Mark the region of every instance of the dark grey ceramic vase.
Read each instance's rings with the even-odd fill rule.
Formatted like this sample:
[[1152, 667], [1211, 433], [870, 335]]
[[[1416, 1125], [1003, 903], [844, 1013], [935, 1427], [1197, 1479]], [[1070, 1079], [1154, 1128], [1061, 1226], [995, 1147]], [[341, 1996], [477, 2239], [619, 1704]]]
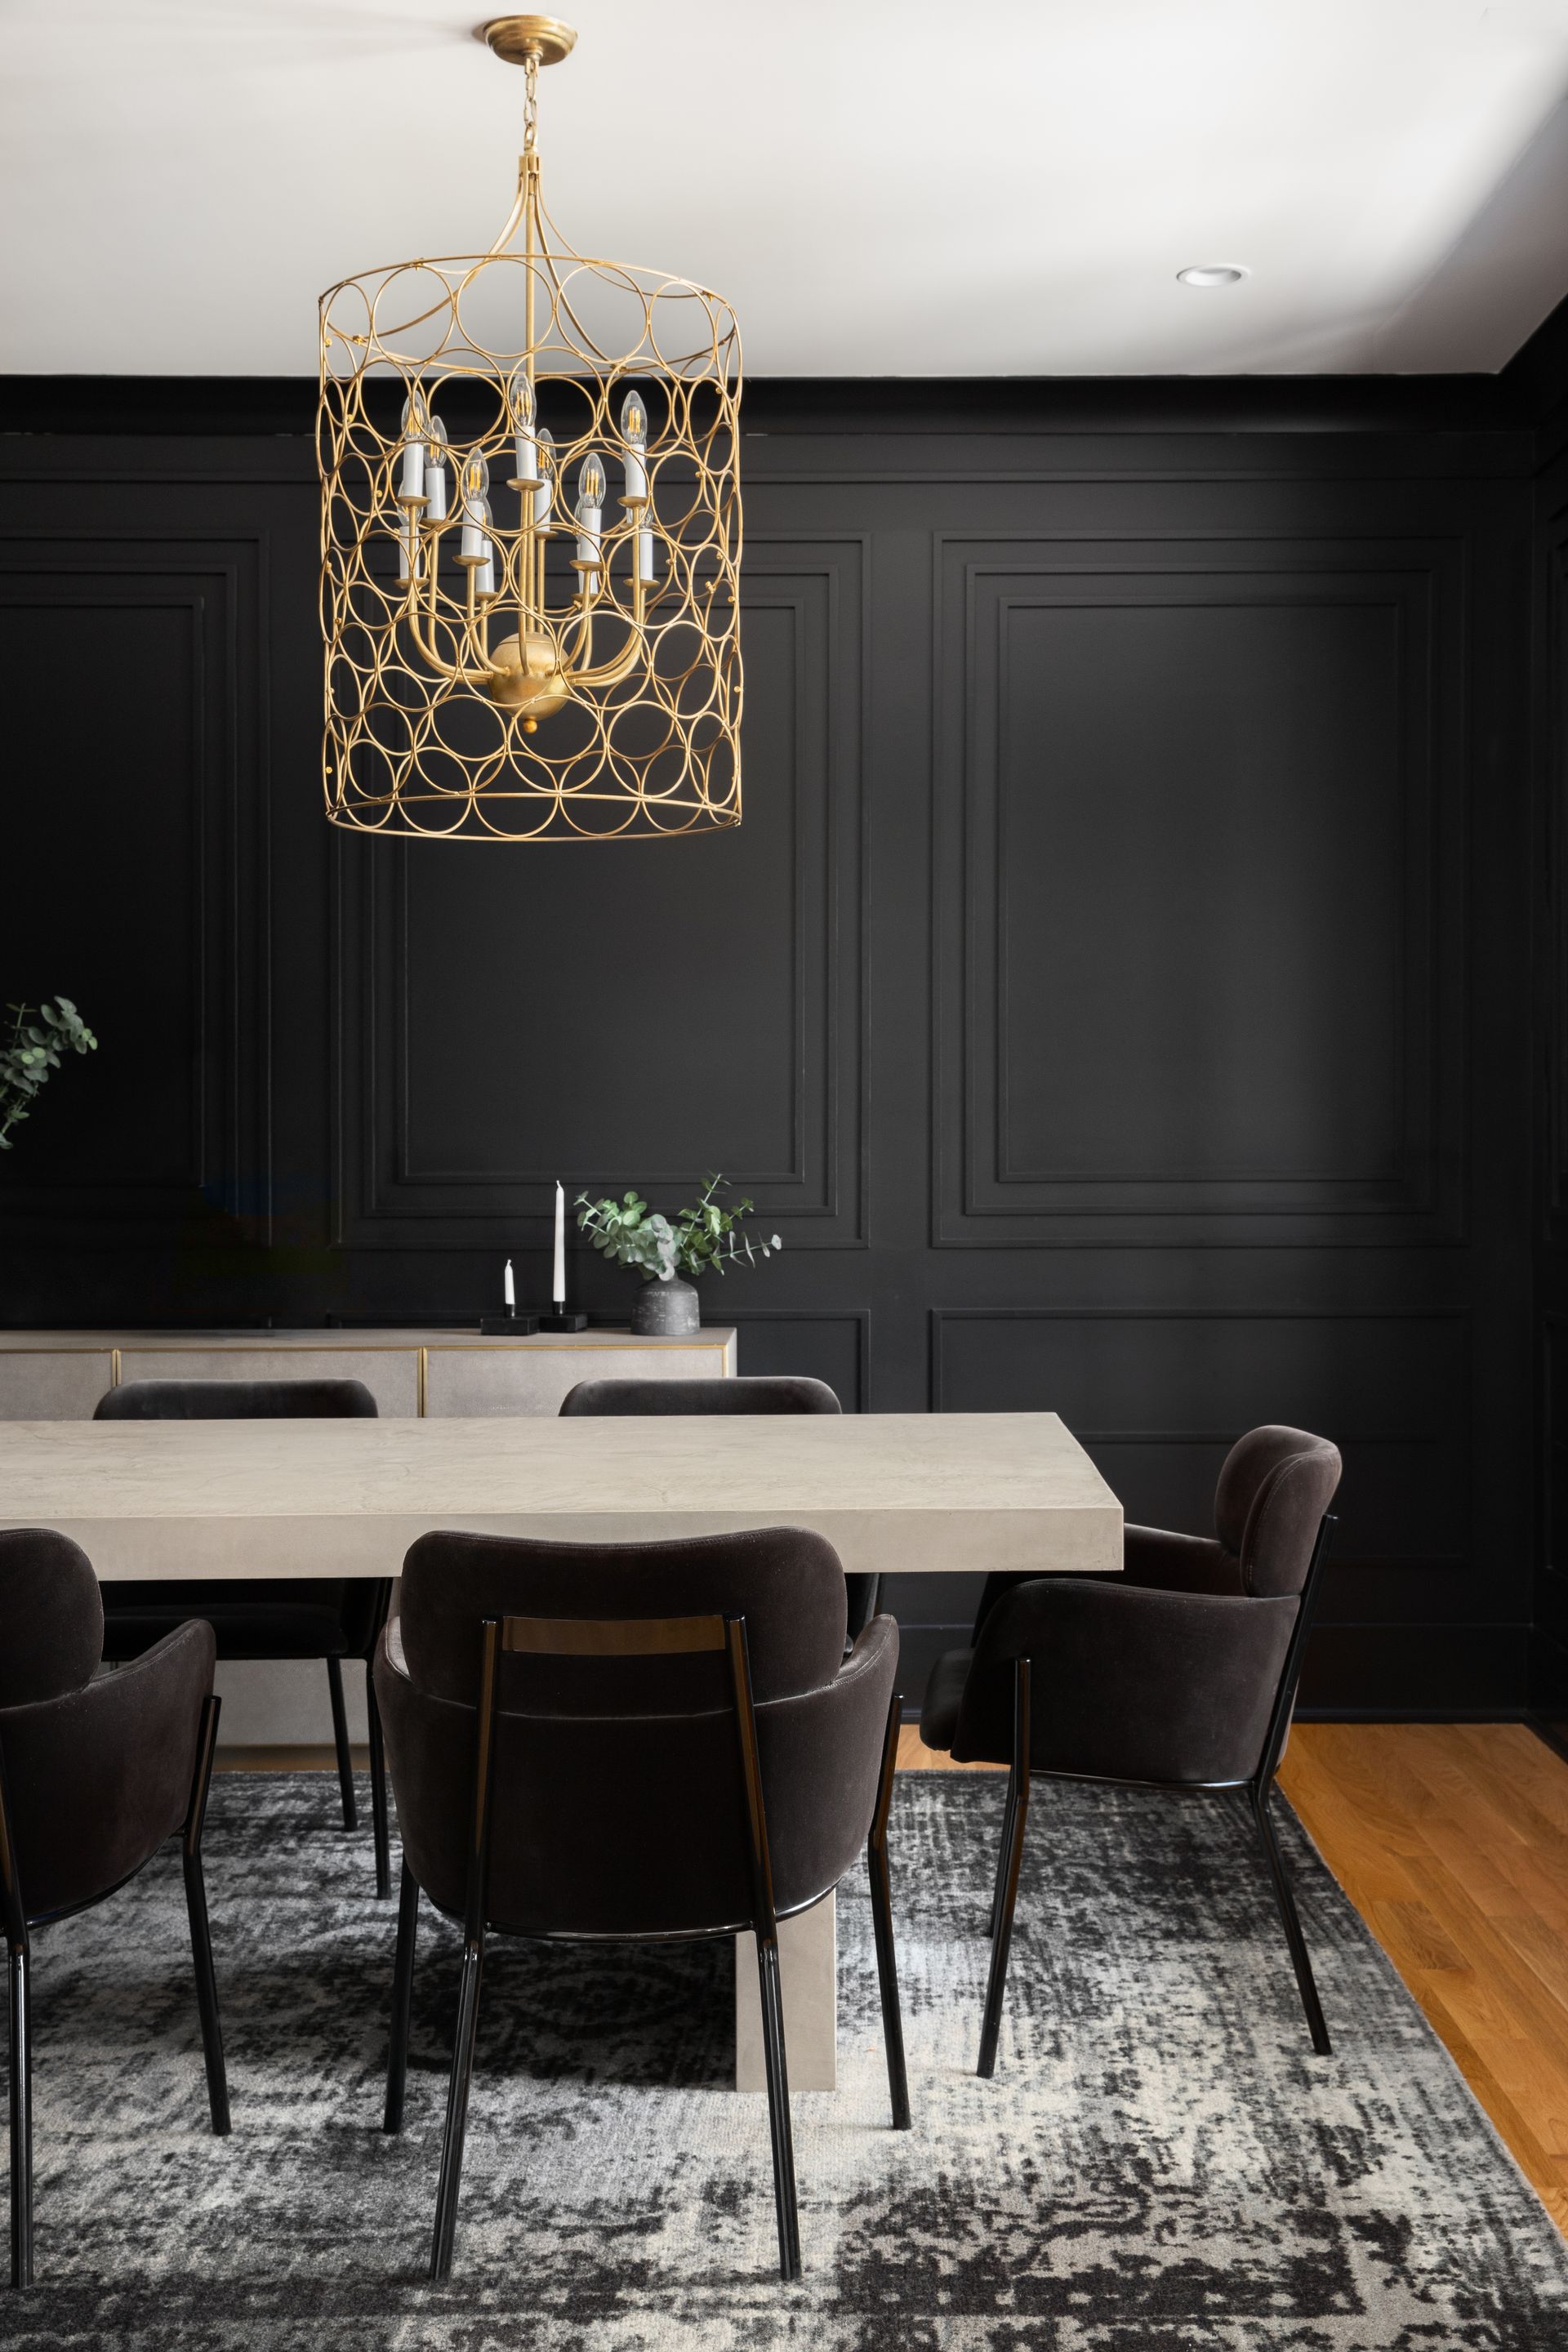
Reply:
[[641, 1286], [632, 1311], [630, 1328], [634, 1335], [664, 1338], [684, 1337], [696, 1333], [700, 1328], [700, 1300], [694, 1286], [679, 1278], [667, 1281], [648, 1281]]

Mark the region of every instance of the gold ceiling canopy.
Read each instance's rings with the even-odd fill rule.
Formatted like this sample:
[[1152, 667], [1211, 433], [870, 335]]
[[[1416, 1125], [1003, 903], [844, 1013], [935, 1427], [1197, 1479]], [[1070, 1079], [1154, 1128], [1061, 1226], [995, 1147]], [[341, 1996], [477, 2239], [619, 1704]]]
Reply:
[[322, 296], [318, 442], [322, 487], [322, 621], [326, 645], [325, 796], [330, 820], [362, 833], [476, 840], [619, 839], [695, 833], [740, 823], [740, 334], [727, 302], [687, 279], [574, 254], [543, 209], [536, 135], [537, 69], [569, 55], [576, 34], [552, 18], [521, 15], [485, 25], [479, 37], [525, 72], [524, 142], [513, 213], [485, 255], [405, 262], [346, 278]]

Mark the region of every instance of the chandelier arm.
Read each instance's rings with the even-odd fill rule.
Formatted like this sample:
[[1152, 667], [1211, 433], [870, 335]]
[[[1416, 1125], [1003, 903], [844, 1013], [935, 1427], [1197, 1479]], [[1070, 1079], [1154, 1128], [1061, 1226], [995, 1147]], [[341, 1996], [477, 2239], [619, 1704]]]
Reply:
[[628, 623], [628, 639], [621, 654], [607, 662], [590, 668], [579, 669], [567, 668], [562, 673], [574, 688], [597, 688], [616, 685], [631, 674], [641, 657], [645, 648], [644, 633], [639, 624]]
[[439, 655], [435, 645], [433, 632], [431, 642], [427, 644], [421, 630], [420, 618], [414, 589], [411, 587], [410, 597], [404, 616], [407, 623], [416, 646], [423, 660], [435, 674], [450, 683], [460, 684], [467, 682], [467, 674], [461, 667], [451, 665]]
[[[451, 684], [470, 685], [473, 681], [473, 668], [460, 661], [454, 665], [439, 654], [436, 640], [436, 542], [439, 535], [439, 527], [431, 542], [426, 577], [429, 598], [429, 641], [423, 631], [417, 600], [418, 578], [411, 579], [405, 614], [416, 645], [423, 659], [437, 675]], [[473, 650], [485, 677], [493, 677], [502, 674], [489, 660], [487, 649], [478, 633], [477, 624], [483, 616], [477, 613], [474, 584], [478, 565], [468, 565], [468, 613], [464, 625], [464, 637]]]
[[486, 618], [491, 599], [481, 606], [478, 599], [476, 584], [479, 563], [471, 560], [467, 565], [467, 613], [464, 629], [465, 639], [480, 670], [485, 677], [494, 678], [501, 675], [499, 667], [491, 662], [486, 637]]
[[[594, 688], [616, 684], [629, 675], [645, 651], [645, 583], [633, 580], [634, 612], [626, 619], [629, 635], [622, 651], [608, 661], [596, 666], [566, 667], [563, 672], [574, 687]], [[581, 618], [580, 643], [584, 655], [591, 650], [592, 603], [586, 600]]]

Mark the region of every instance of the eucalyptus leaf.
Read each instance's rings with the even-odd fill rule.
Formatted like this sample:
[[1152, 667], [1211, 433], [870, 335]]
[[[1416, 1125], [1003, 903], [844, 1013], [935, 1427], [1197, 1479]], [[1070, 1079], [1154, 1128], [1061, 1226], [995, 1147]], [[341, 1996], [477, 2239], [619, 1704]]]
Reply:
[[9, 1129], [27, 1118], [27, 1108], [51, 1072], [60, 1067], [63, 1050], [81, 1054], [96, 1049], [98, 1041], [68, 998], [62, 997], [36, 1008], [44, 1027], [27, 1017], [34, 1009], [18, 1003], [7, 1006], [14, 1021], [9, 1042], [0, 1048], [0, 1149], [10, 1150]]

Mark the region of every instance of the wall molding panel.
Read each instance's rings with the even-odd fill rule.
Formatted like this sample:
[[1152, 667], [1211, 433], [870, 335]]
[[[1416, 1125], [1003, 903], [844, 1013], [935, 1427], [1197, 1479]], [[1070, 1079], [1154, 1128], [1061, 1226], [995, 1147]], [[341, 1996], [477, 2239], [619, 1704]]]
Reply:
[[[937, 808], [935, 1240], [941, 1246], [1382, 1244], [1456, 1240], [1462, 1216], [1464, 776], [1453, 709], [1466, 618], [1462, 547], [1224, 541], [1111, 550], [1044, 541], [938, 541], [937, 744], [946, 783]], [[1293, 675], [1301, 702], [1279, 709], [1278, 689]], [[1359, 940], [1365, 970], [1342, 971]]]
[[[1568, 1297], [1568, 448], [1547, 462], [1533, 394], [1516, 378], [962, 385], [764, 384], [745, 395], [745, 823], [691, 843], [543, 848], [382, 843], [334, 833], [321, 816], [317, 493], [308, 387], [11, 384], [0, 588], [16, 660], [8, 803], [13, 874], [0, 999], [72, 994], [103, 1043], [61, 1074], [0, 1165], [0, 1301], [17, 1326], [472, 1325], [511, 1257], [525, 1301], [545, 1291], [554, 1181], [677, 1204], [718, 1166], [785, 1244], [766, 1267], [704, 1286], [705, 1314], [740, 1327], [742, 1370], [815, 1372], [857, 1410], [1059, 1410], [1101, 1458], [1132, 1513], [1202, 1527], [1223, 1450], [1244, 1425], [1279, 1416], [1319, 1426], [1346, 1451], [1342, 1533], [1308, 1670], [1309, 1704], [1359, 1711], [1568, 1706], [1568, 1591], [1548, 1562], [1543, 1461], [1563, 1462], [1562, 1345], [1549, 1388], [1539, 1332]], [[912, 1707], [928, 1657], [964, 1637], [974, 1596], [958, 1577], [890, 1582]], [[569, 1281], [592, 1318], [624, 1320], [631, 1282], [573, 1238]]]
[[[87, 1249], [124, 1246], [180, 1226], [198, 1206], [239, 1222], [255, 1246], [271, 1240], [267, 973], [269, 872], [264, 804], [268, 655], [265, 540], [186, 531], [134, 537], [79, 530], [7, 544], [0, 554], [0, 593], [14, 657], [31, 691], [13, 735], [12, 850], [16, 876], [74, 872], [72, 898], [16, 890], [5, 927], [15, 988], [74, 995], [98, 1034], [117, 1139], [108, 1150], [89, 1107], [64, 1073], [15, 1139], [16, 1177], [5, 1190], [5, 1223], [46, 1242], [65, 1232]], [[125, 1013], [140, 1020], [139, 986], [155, 991], [153, 1035], [126, 1034]], [[36, 751], [28, 737], [65, 715], [68, 744]]]
[[[693, 1188], [714, 1161], [793, 1245], [864, 1248], [866, 863], [861, 843], [864, 541], [750, 543], [744, 587], [748, 702], [778, 713], [768, 748], [789, 754], [773, 780], [789, 815], [770, 866], [766, 842], [725, 909], [735, 835], [692, 843], [532, 852], [536, 870], [514, 888], [527, 848], [434, 863], [428, 845], [341, 843], [337, 853], [342, 893], [337, 946], [340, 1244], [347, 1248], [495, 1248], [551, 1211], [557, 1174], [574, 1191]], [[773, 1155], [750, 1160], [725, 1151], [691, 1160], [679, 1145], [648, 1162], [634, 1119], [592, 1160], [561, 1153], [562, 1119], [521, 1117], [529, 1087], [492, 1090], [493, 1123], [469, 1122], [477, 1151], [454, 1165], [450, 1101], [440, 1085], [464, 974], [442, 976], [466, 941], [539, 1009], [542, 1028], [569, 1029], [584, 997], [582, 1034], [565, 1038], [558, 1097], [598, 1065], [614, 1088], [617, 1065], [647, 1061], [660, 1097], [685, 1085], [710, 1105], [736, 1077], [789, 1108]], [[732, 992], [727, 1045], [698, 993], [715, 975], [696, 972], [684, 1017], [653, 1018], [661, 963], [679, 988], [679, 955], [704, 908], [660, 889], [687, 880], [674, 858], [707, 866], [695, 892], [731, 919], [703, 943], [737, 958], [757, 936], [756, 896], [780, 882], [790, 916], [775, 971]], [[595, 948], [592, 909], [574, 902], [539, 964], [526, 961], [530, 919], [550, 923], [535, 877], [550, 883], [625, 886], [618, 937]], [[771, 1061], [754, 1070], [744, 1003], [761, 987], [789, 1009]], [[523, 961], [501, 968], [489, 952], [508, 930]], [[619, 1020], [630, 985], [638, 1019]], [[443, 1017], [428, 1017], [433, 990]], [[637, 950], [649, 959], [639, 985]]]

